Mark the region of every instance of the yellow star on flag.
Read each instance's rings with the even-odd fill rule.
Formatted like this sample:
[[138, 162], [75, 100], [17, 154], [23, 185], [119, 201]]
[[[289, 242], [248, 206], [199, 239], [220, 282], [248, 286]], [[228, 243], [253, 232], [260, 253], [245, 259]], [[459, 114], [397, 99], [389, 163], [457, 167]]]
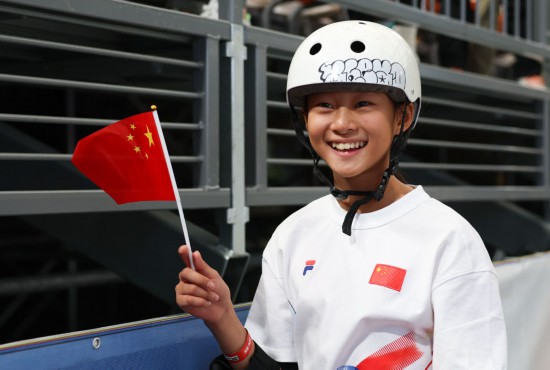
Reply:
[[133, 130], [137, 129], [136, 128], [136, 126], [132, 123], [131, 125], [130, 123], [130, 128]]
[[140, 148], [141, 147], [135, 146], [133, 150], [137, 153], [141, 151]]
[[153, 135], [149, 129], [147, 125], [146, 124], [147, 132], [143, 134], [148, 138], [149, 142], [149, 146], [150, 148], [153, 144], [154, 146]]
[[127, 136], [128, 141], [133, 141], [134, 137], [134, 136], [130, 134], [128, 135]]

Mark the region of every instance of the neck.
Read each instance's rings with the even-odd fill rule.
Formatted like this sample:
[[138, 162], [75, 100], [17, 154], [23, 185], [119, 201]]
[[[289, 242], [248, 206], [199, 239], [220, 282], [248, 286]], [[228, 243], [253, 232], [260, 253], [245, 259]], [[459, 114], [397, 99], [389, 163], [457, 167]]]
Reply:
[[[380, 201], [372, 200], [366, 204], [362, 205], [359, 209], [358, 213], [366, 213], [379, 210], [391, 204], [405, 195], [410, 192], [413, 188], [403, 183], [393, 176], [391, 176], [388, 183], [384, 196]], [[363, 196], [349, 196], [344, 200], [338, 201], [340, 205], [344, 210], [348, 211], [352, 204], [356, 201], [363, 198]], [[371, 186], [362, 188], [361, 190], [370, 190], [374, 191], [379, 187], [381, 176], [380, 174], [379, 180], [374, 184], [368, 184]], [[355, 188], [338, 187], [339, 189], [344, 190], [360, 190]], [[345, 186], [346, 184], [340, 185]]]

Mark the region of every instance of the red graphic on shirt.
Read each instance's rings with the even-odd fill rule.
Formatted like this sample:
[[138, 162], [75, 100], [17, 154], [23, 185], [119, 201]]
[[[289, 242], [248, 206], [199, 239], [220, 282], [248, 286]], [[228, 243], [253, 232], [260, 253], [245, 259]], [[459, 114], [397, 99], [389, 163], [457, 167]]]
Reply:
[[400, 370], [404, 369], [422, 357], [422, 353], [416, 345], [415, 338], [415, 334], [412, 332], [409, 333], [386, 345], [362, 361], [357, 367], [358, 370]]
[[398, 291], [400, 291], [406, 274], [406, 270], [396, 267], [388, 265], [381, 264], [377, 264], [375, 267], [370, 279], [369, 283], [381, 286]]

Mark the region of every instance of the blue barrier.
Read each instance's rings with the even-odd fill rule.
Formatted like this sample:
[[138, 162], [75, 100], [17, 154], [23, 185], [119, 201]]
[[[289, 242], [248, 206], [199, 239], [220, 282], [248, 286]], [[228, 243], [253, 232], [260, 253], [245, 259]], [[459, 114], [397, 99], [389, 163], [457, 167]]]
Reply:
[[[50, 370], [54, 369], [73, 370], [152, 370], [156, 369], [169, 370], [197, 370], [208, 369], [209, 362], [221, 352], [213, 337], [202, 321], [188, 315], [172, 316], [98, 329], [24, 341], [0, 346], [0, 369], [4, 370]], [[243, 323], [249, 311], [249, 304], [236, 307], [237, 315]]]

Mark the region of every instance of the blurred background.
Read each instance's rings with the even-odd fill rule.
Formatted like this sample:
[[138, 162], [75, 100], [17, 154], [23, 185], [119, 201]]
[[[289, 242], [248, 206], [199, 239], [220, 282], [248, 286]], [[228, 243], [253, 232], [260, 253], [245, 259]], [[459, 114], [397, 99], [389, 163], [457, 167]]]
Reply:
[[217, 1], [167, 0], [0, 0], [0, 344], [179, 313], [172, 295], [182, 265], [176, 249], [185, 242], [174, 203], [148, 202], [119, 206], [75, 169], [69, 160], [78, 140], [106, 125], [157, 105], [188, 224], [191, 242], [222, 275], [232, 289], [235, 303], [251, 301], [259, 277], [261, 253], [275, 227], [290, 213], [328, 191], [313, 177], [310, 157], [295, 138], [285, 100], [286, 72], [293, 52], [305, 35], [327, 23], [349, 18], [379, 22], [399, 31], [415, 50], [421, 64], [423, 103], [420, 120], [402, 159], [401, 168], [409, 183], [424, 185], [428, 193], [455, 208], [478, 229], [494, 262], [550, 250], [550, 148], [548, 76], [550, 7], [545, 1], [525, 0], [308, 1], [252, 0]]

